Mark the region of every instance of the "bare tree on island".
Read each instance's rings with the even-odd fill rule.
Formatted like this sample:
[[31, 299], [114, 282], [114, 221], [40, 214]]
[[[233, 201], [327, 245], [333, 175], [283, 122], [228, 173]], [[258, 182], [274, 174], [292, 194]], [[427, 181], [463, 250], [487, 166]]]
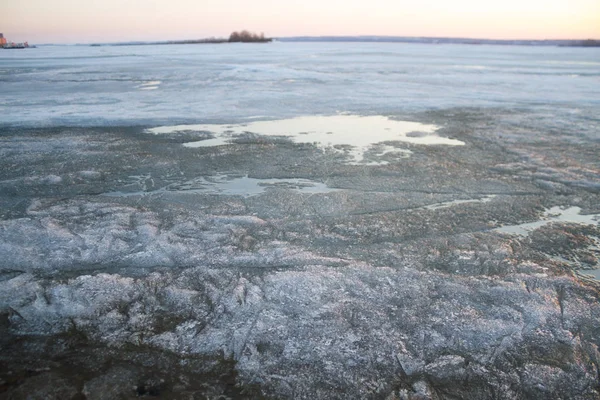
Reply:
[[242, 30], [240, 33], [236, 31], [231, 34], [228, 41], [231, 42], [254, 42], [259, 43], [270, 42], [273, 40], [270, 38], [265, 38], [264, 33], [256, 34], [257, 33], [252, 33], [246, 30]]

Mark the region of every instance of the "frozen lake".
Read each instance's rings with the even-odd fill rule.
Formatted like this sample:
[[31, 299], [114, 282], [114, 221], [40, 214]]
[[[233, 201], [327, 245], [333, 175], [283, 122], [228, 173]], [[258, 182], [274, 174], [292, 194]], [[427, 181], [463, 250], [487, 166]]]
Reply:
[[0, 53], [0, 88], [3, 98], [0, 104], [0, 124], [33, 125], [150, 125], [209, 122], [216, 123], [244, 122], [249, 119], [274, 119], [318, 115], [335, 115], [341, 112], [372, 115], [453, 107], [506, 107], [529, 108], [567, 107], [572, 114], [600, 104], [600, 49], [545, 47], [404, 44], [398, 43], [275, 43], [247, 47], [242, 44], [92, 47], [88, 46], [43, 46], [36, 49]]
[[171, 399], [211, 398], [404, 399], [599, 399], [597, 350], [600, 346], [600, 283], [597, 279], [600, 261], [600, 49], [538, 47], [352, 43], [273, 43], [264, 45], [42, 46], [36, 49], [0, 51], [0, 393], [1, 398], [131, 398], [148, 395]]

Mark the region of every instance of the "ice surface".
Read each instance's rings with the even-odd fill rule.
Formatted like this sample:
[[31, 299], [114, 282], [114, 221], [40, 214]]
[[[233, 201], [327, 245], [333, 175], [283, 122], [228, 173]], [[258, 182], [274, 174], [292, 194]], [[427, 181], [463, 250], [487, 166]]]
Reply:
[[[157, 213], [111, 203], [89, 203], [78, 201], [69, 201], [48, 207], [37, 201], [29, 207], [25, 218], [0, 221], [1, 240], [0, 245], [0, 273], [13, 270], [36, 271], [42, 274], [53, 274], [75, 269], [97, 269], [171, 267], [183, 267], [193, 265], [219, 265], [231, 267], [270, 267], [289, 264], [298, 265], [310, 265], [316, 263], [325, 265], [339, 263], [338, 259], [319, 256], [271, 238], [273, 227], [265, 221], [254, 216], [183, 214], [172, 220], [167, 226]], [[267, 242], [258, 243], [267, 238]]]
[[[71, 388], [67, 398], [93, 394], [127, 398], [149, 376], [177, 393], [160, 393], [163, 398], [239, 398], [229, 390], [240, 389], [251, 398], [255, 386], [264, 397], [283, 398], [453, 398], [598, 398], [598, 282], [572, 274], [572, 268], [598, 273], [598, 214], [598, 197], [598, 74], [596, 49], [372, 44], [272, 44], [261, 46], [61, 47], [2, 54], [0, 112], [6, 125], [61, 125], [50, 129], [0, 126], [0, 366], [0, 390], [10, 399], [33, 393], [47, 399], [52, 381]], [[228, 365], [227, 388], [214, 393], [199, 369], [216, 368], [218, 378]], [[194, 127], [164, 134], [147, 134], [148, 127], [200, 124], [211, 128], [212, 137]], [[419, 145], [415, 142], [442, 137], [464, 142], [465, 146]], [[181, 145], [204, 138], [201, 149]], [[549, 209], [539, 220], [541, 206], [565, 205]], [[503, 229], [531, 235], [497, 234]], [[117, 373], [126, 365], [130, 374]]]
[[[341, 146], [353, 146], [348, 152], [352, 163], [363, 163], [365, 152], [377, 143], [396, 141], [421, 145], [448, 145], [453, 146], [464, 145], [463, 141], [441, 137], [434, 133], [439, 128], [434, 125], [395, 120], [381, 116], [336, 115], [334, 116], [307, 116], [281, 120], [267, 121], [257, 121], [241, 124], [214, 124], [163, 126], [149, 129], [149, 133], [164, 134], [193, 131], [202, 132], [208, 132], [218, 135], [212, 139], [184, 143], [184, 147], [209, 147], [226, 144], [236, 137], [244, 133], [253, 133], [266, 136], [281, 136], [290, 137], [295, 143], [314, 143], [323, 148], [332, 148], [337, 149]], [[389, 145], [379, 156], [392, 152]]]
[[572, 109], [596, 107], [600, 84], [596, 49], [586, 49], [551, 47], [447, 45], [437, 46], [394, 43], [273, 43], [258, 47], [207, 45], [133, 46], [94, 47], [86, 46], [41, 46], [31, 51], [3, 53], [0, 74], [3, 100], [0, 106], [1, 123], [15, 125], [80, 125], [119, 124], [152, 125], [206, 121], [222, 122], [239, 121], [259, 115], [275, 120], [306, 115], [334, 115], [340, 111], [356, 113], [383, 114], [396, 110], [416, 111], [457, 107], [485, 107], [538, 108], [560, 104]]

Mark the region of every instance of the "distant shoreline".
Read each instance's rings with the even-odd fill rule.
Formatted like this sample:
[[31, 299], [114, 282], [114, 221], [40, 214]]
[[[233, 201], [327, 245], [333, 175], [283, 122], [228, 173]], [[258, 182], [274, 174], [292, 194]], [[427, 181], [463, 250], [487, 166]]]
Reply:
[[386, 43], [410, 43], [433, 44], [460, 44], [483, 45], [509, 45], [532, 46], [552, 46], [575, 47], [600, 47], [600, 40], [590, 39], [581, 40], [579, 39], [569, 39], [553, 40], [549, 39], [541, 40], [523, 40], [489, 39], [458, 38], [446, 37], [414, 37], [392, 36], [298, 36], [294, 37], [285, 37], [277, 38], [278, 41], [285, 42], [363, 42]]
[[80, 44], [94, 47], [103, 46], [146, 46], [192, 44], [213, 44], [236, 43], [268, 43], [272, 41], [287, 42], [340, 42], [375, 43], [405, 43], [428, 44], [458, 44], [481, 45], [506, 45], [529, 46], [548, 46], [571, 47], [600, 47], [600, 40], [590, 39], [581, 40], [577, 39], [565, 39], [555, 40], [551, 39], [539, 40], [518, 40], [496, 39], [482, 39], [439, 37], [411, 37], [389, 36], [296, 36], [294, 37], [264, 38], [264, 39], [248, 41], [237, 41], [233, 42], [229, 39], [221, 38], [214, 38], [183, 40], [155, 41], [133, 41], [127, 42], [105, 43]]
[[[129, 42], [107, 43], [95, 43], [87, 45], [93, 47], [108, 46], [136, 46], [159, 45], [170, 45], [193, 44], [214, 44], [235, 43], [225, 39], [216, 39], [214, 40], [210, 39], [204, 39], [200, 40], [186, 40], [170, 41], [148, 42]], [[270, 39], [262, 41], [242, 42], [234, 42], [237, 43], [267, 43], [273, 41]]]
[[151, 41], [147, 42], [143, 41], [128, 42], [106, 43], [95, 43], [89, 44], [87, 45], [93, 47], [108, 46], [134, 46], [157, 45], [165, 45], [188, 44], [215, 44], [228, 43], [228, 39], [201, 39], [197, 40], [185, 40], [163, 41]]
[[263, 33], [260, 34], [252, 33], [246, 30], [240, 32], [234, 31], [228, 39], [222, 38], [216, 38], [214, 37], [201, 39], [181, 40], [157, 41], [135, 41], [103, 44], [97, 43], [91, 44], [89, 45], [95, 47], [100, 46], [120, 46], [143, 45], [162, 45], [185, 44], [211, 44], [234, 43], [268, 43], [272, 41], [272, 38], [265, 37]]

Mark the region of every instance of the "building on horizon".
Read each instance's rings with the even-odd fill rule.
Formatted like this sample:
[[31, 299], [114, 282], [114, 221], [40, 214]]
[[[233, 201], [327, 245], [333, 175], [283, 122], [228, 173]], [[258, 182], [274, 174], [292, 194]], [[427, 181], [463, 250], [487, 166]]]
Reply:
[[5, 37], [4, 39], [3, 33], [0, 33], [0, 46], [3, 46], [7, 44], [7, 41]]

